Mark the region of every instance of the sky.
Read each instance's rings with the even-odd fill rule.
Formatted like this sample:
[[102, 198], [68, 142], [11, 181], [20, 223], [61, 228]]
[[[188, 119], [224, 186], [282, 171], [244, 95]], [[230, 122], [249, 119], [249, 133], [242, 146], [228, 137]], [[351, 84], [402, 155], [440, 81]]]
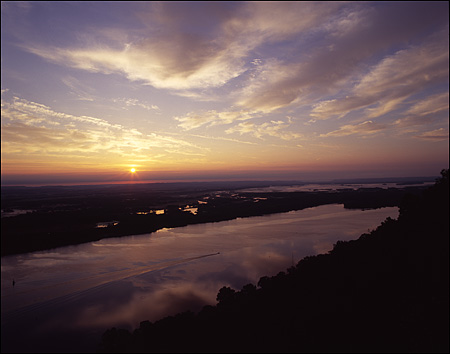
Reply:
[[33, 2], [1, 1], [1, 185], [24, 184], [76, 184], [114, 182], [251, 179], [290, 180], [349, 178], [438, 176], [449, 160], [449, 10], [447, 1], [437, 2], [302, 2], [203, 2], [63, 1]]

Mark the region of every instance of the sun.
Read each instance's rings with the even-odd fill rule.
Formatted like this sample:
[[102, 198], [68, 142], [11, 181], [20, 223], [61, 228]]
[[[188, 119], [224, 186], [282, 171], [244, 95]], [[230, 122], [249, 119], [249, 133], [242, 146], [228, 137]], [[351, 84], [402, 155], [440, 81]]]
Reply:
[[136, 169], [135, 168], [131, 168], [130, 171], [131, 173], [135, 173], [136, 171]]

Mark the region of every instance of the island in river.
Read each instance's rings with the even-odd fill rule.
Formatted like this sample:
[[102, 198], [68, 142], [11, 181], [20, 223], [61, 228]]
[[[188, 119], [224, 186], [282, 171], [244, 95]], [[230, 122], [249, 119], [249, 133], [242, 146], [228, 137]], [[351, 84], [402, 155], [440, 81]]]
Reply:
[[257, 216], [302, 209], [327, 204], [337, 203], [342, 204], [347, 208], [377, 208], [391, 206], [398, 206], [405, 194], [419, 194], [436, 178], [402, 179], [337, 181], [320, 184], [316, 184], [294, 181], [195, 182], [185, 183], [161, 183], [71, 186], [13, 187], [2, 187], [1, 194], [2, 215], [1, 230], [1, 256], [35, 251], [99, 240], [105, 238], [150, 233], [163, 228], [171, 228], [193, 224], [229, 220], [241, 217]]

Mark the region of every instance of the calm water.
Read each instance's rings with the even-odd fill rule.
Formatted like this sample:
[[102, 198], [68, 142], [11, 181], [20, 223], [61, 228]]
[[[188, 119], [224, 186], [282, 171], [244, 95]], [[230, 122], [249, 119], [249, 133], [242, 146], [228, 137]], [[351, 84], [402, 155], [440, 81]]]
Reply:
[[306, 256], [329, 251], [337, 240], [357, 239], [361, 234], [375, 228], [387, 217], [398, 218], [398, 208], [386, 208], [374, 210], [345, 210], [342, 205], [327, 205], [299, 211], [170, 229], [165, 229], [151, 234], [101, 240], [96, 242], [15, 256], [1, 257], [1, 294], [2, 352], [21, 351], [61, 352], [94, 351], [103, 331], [114, 326], [135, 329], [143, 319], [153, 321], [188, 309], [199, 310], [206, 304], [215, 304], [218, 290], [224, 285], [239, 290], [247, 283], [256, 284], [261, 276], [277, 274]]

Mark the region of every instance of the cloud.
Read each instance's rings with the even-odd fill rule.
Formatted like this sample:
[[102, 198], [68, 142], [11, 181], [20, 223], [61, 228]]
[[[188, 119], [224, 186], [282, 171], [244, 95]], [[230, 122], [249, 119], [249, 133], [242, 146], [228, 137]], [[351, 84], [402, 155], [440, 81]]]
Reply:
[[240, 140], [221, 136], [204, 135], [194, 134], [189, 134], [189, 136], [197, 138], [204, 139], [211, 141], [222, 141], [235, 143], [249, 145], [257, 145], [257, 143], [253, 142]]
[[16, 97], [10, 102], [2, 102], [2, 149], [5, 154], [34, 154], [57, 155], [68, 154], [74, 156], [94, 156], [98, 158], [115, 156], [141, 158], [149, 160], [169, 154], [200, 156], [204, 155], [204, 149], [184, 140], [155, 133], [145, 134], [134, 128], [130, 128], [119, 124], [113, 124], [100, 118], [85, 116], [76, 116], [54, 111], [48, 106]]
[[[386, 111], [393, 110], [404, 99], [414, 94], [434, 85], [442, 83], [448, 80], [448, 46], [442, 45], [445, 41], [440, 40], [437, 42], [432, 42], [422, 46], [417, 46], [404, 50], [399, 51], [393, 55], [384, 59], [367, 75], [360, 82], [354, 90], [358, 92], [363, 92], [367, 95], [381, 102], [379, 105], [391, 106]], [[380, 114], [386, 113], [384, 109]]]
[[238, 39], [243, 42], [260, 44], [267, 41], [273, 41], [286, 40], [287, 37], [300, 34], [322, 23], [335, 13], [342, 5], [338, 3], [304, 2], [289, 2], [247, 2], [231, 17], [225, 22], [224, 27], [226, 33], [232, 36], [238, 36]]
[[173, 118], [179, 122], [181, 122], [177, 125], [186, 130], [191, 130], [199, 127], [206, 126], [212, 126], [222, 124], [228, 124], [237, 121], [247, 120], [255, 117], [255, 113], [250, 112], [246, 111], [224, 111], [208, 110], [210, 111], [194, 112], [190, 112], [183, 116], [177, 116]]
[[[180, 113], [174, 118], [180, 128], [186, 131], [228, 124], [238, 124], [227, 128], [226, 132], [261, 138], [271, 136], [286, 140], [299, 138], [301, 134], [286, 132], [293, 127], [277, 120], [276, 114], [290, 114], [296, 109], [309, 112], [313, 122], [358, 114], [358, 125], [354, 116], [348, 117], [353, 123], [321, 136], [334, 136], [356, 134], [371, 134], [387, 127], [374, 121], [379, 117], [396, 111], [399, 126], [416, 122], [421, 115], [428, 116], [434, 108], [443, 113], [443, 96], [428, 104], [415, 101], [426, 90], [448, 82], [448, 10], [448, 4], [403, 3], [317, 2], [210, 2], [191, 3], [152, 2], [140, 4], [139, 11], [127, 13], [127, 19], [134, 19], [132, 30], [120, 22], [115, 27], [98, 24], [96, 28], [91, 24], [88, 33], [77, 33], [76, 41], [51, 45], [37, 39], [22, 42], [19, 46], [53, 63], [95, 73], [118, 74], [138, 84], [154, 86], [191, 99], [196, 102], [214, 99], [217, 104], [233, 106]], [[63, 82], [81, 99], [90, 99], [89, 90], [73, 77], [66, 77]], [[119, 98], [114, 101], [128, 107], [139, 107], [151, 111], [159, 111], [157, 105], [132, 98]], [[61, 117], [75, 124], [90, 124], [112, 129], [105, 120], [85, 116]], [[37, 124], [48, 107], [40, 107], [42, 114], [31, 118]], [[265, 123], [249, 122], [253, 118], [267, 118]], [[164, 146], [167, 141], [154, 139]], [[53, 122], [63, 124], [55, 118]], [[119, 131], [125, 127], [115, 127]]]
[[71, 90], [71, 94], [75, 96], [78, 100], [87, 101], [94, 101], [94, 97], [92, 89], [86, 85], [80, 82], [79, 80], [72, 76], [67, 76], [61, 79], [64, 84]]
[[56, 63], [92, 72], [107, 74], [118, 73], [124, 75], [131, 81], [137, 81], [159, 88], [180, 90], [221, 86], [231, 79], [238, 76], [244, 71], [241, 60], [243, 56], [239, 48], [234, 47], [220, 41], [213, 41], [200, 35], [183, 32], [162, 35], [158, 37], [145, 37], [135, 42], [122, 44], [121, 48], [98, 46], [92, 46], [84, 48], [61, 48], [33, 45], [23, 47], [28, 51]]
[[310, 114], [317, 119], [326, 119], [336, 116], [342, 117], [353, 111], [365, 108], [366, 118], [375, 118], [394, 110], [409, 97], [423, 90], [428, 87], [445, 82], [448, 78], [448, 46], [442, 45], [446, 41], [439, 35], [438, 39], [419, 46], [414, 46], [398, 51], [394, 54], [384, 57], [381, 61], [371, 68], [369, 72], [363, 76], [346, 97], [339, 99], [325, 100], [316, 104]]
[[379, 124], [372, 121], [366, 121], [359, 124], [353, 125], [351, 124], [342, 126], [337, 130], [324, 134], [320, 134], [320, 137], [339, 137], [351, 135], [355, 135], [356, 134], [362, 136], [366, 136], [374, 134], [384, 130], [388, 127], [384, 124]]
[[242, 122], [225, 130], [225, 134], [230, 134], [237, 133], [241, 135], [251, 135], [258, 138], [262, 138], [266, 136], [276, 137], [285, 140], [290, 140], [302, 137], [302, 135], [288, 130], [291, 125], [292, 121], [288, 116], [288, 122], [271, 120], [271, 121], [259, 124], [248, 122], [248, 120], [260, 117], [262, 115], [258, 112], [240, 111], [219, 111], [211, 110], [204, 112], [191, 112], [184, 116], [173, 118], [179, 122], [178, 126], [186, 130], [190, 130], [202, 127], [209, 127], [219, 125], [226, 125], [241, 121]]
[[433, 124], [440, 124], [444, 122], [448, 123], [449, 97], [448, 92], [433, 95], [416, 100], [416, 103], [412, 104], [409, 109], [402, 114], [404, 117], [397, 119], [393, 124], [399, 127], [404, 128], [414, 126], [421, 126]]
[[[121, 73], [131, 80], [140, 81], [158, 88], [181, 90], [222, 86], [246, 71], [247, 56], [257, 47], [267, 42], [285, 40], [287, 36], [298, 34], [322, 21], [341, 5], [316, 3], [288, 2], [276, 3], [253, 2], [234, 5], [217, 3], [192, 6], [185, 6], [180, 3], [173, 4], [157, 3], [151, 5], [150, 10], [138, 15], [145, 28], [139, 35], [127, 36], [128, 29], [123, 29], [116, 42], [109, 36], [105, 37], [105, 30], [99, 29], [93, 34], [100, 39], [104, 37], [103, 45], [90, 42], [70, 47], [57, 47], [34, 43], [23, 44], [22, 48], [43, 58], [62, 65], [104, 74]], [[196, 26], [207, 27], [200, 31], [193, 29], [192, 22], [197, 19]], [[116, 34], [121, 30], [115, 29]]]
[[[53, 128], [34, 126], [18, 122], [14, 123], [9, 123], [2, 126], [2, 148], [6, 153], [13, 154], [24, 154], [43, 153], [64, 154], [69, 153], [81, 156], [94, 148], [98, 151], [100, 146], [95, 146], [96, 139], [91, 134], [74, 129], [61, 130]], [[101, 147], [102, 150], [108, 149], [109, 146]]]
[[[51, 62], [95, 73], [123, 75], [130, 80], [198, 100], [204, 100], [215, 90], [211, 97], [232, 100], [237, 110], [267, 113], [284, 108], [307, 106], [311, 108], [311, 116], [317, 120], [343, 116], [355, 110], [366, 109], [364, 119], [372, 119], [401, 107], [405, 100], [422, 87], [428, 87], [449, 74], [443, 68], [448, 62], [448, 28], [439, 36], [429, 34], [448, 27], [447, 4], [431, 6], [422, 3], [292, 2], [208, 2], [191, 4], [164, 2], [151, 2], [140, 6], [134, 19], [136, 24], [132, 30], [126, 27], [90, 26], [88, 35], [78, 33], [78, 41], [65, 45], [49, 45], [37, 40], [22, 43], [21, 47]], [[198, 125], [187, 123], [196, 121], [201, 125], [201, 117], [186, 117], [184, 127], [190, 129]], [[394, 47], [398, 52], [394, 55], [388, 54]]]
[[69, 121], [89, 124], [105, 128], [113, 128], [120, 129], [123, 127], [118, 124], [112, 124], [105, 120], [99, 118], [86, 116], [76, 116], [54, 111], [48, 106], [38, 103], [19, 98], [15, 96], [12, 103], [2, 102], [3, 106], [2, 114], [5, 118], [24, 121], [27, 124], [37, 123], [46, 121], [49, 124], [60, 124], [64, 122], [68, 123]]
[[449, 93], [445, 92], [427, 97], [415, 104], [411, 107], [404, 113], [407, 115], [413, 115], [424, 116], [436, 113], [445, 110], [449, 110]]
[[[374, 118], [398, 107], [400, 103], [414, 92], [445, 80], [448, 76], [448, 22], [442, 14], [437, 13], [440, 8], [426, 9], [421, 5], [406, 9], [401, 5], [391, 8], [387, 6], [375, 6], [362, 8], [360, 4], [352, 4], [339, 11], [332, 17], [308, 31], [308, 42], [300, 40], [287, 42], [286, 46], [280, 48], [285, 54], [279, 55], [277, 60], [266, 60], [253, 73], [247, 84], [239, 93], [238, 103], [244, 108], [269, 112], [285, 107], [293, 107], [301, 105], [314, 105], [311, 115], [318, 119], [326, 119], [337, 116], [343, 116], [354, 110], [365, 108], [371, 108], [366, 118]], [[417, 26], [413, 24], [412, 19], [420, 19], [420, 13], [427, 10], [426, 14]], [[433, 26], [439, 30], [425, 38], [422, 33], [429, 31]], [[394, 55], [387, 54], [391, 48], [402, 48]], [[418, 42], [410, 42], [411, 37], [420, 34]], [[435, 14], [437, 21], [432, 25], [430, 12]], [[325, 96], [336, 96], [332, 98], [322, 99]], [[389, 34], [389, 29], [396, 30]]]
[[275, 137], [284, 140], [291, 140], [301, 138], [302, 136], [301, 134], [292, 132], [287, 130], [290, 126], [290, 122], [288, 123], [281, 121], [271, 121], [260, 124], [256, 124], [251, 122], [242, 122], [235, 126], [230, 128], [225, 131], [227, 134], [238, 133], [241, 135], [248, 134], [260, 139], [266, 136]]
[[448, 140], [449, 138], [449, 133], [448, 129], [441, 128], [436, 130], [435, 130], [422, 133], [423, 134], [415, 135], [414, 137], [422, 140], [437, 141], [441, 141]]
[[259, 65], [257, 69], [252, 72], [253, 77], [249, 79], [244, 87], [236, 93], [237, 98], [236, 104], [244, 108], [265, 113], [270, 113], [275, 110], [289, 105], [298, 99], [302, 91], [308, 83], [298, 84], [294, 78], [300, 76], [299, 72], [304, 65], [300, 64], [287, 64], [273, 59]]
[[143, 102], [137, 99], [129, 98], [120, 98], [116, 99], [113, 99], [113, 102], [118, 103], [124, 103], [126, 107], [130, 107], [134, 106], [143, 108], [150, 111], [160, 111], [160, 109], [157, 105], [148, 103], [149, 102]]

